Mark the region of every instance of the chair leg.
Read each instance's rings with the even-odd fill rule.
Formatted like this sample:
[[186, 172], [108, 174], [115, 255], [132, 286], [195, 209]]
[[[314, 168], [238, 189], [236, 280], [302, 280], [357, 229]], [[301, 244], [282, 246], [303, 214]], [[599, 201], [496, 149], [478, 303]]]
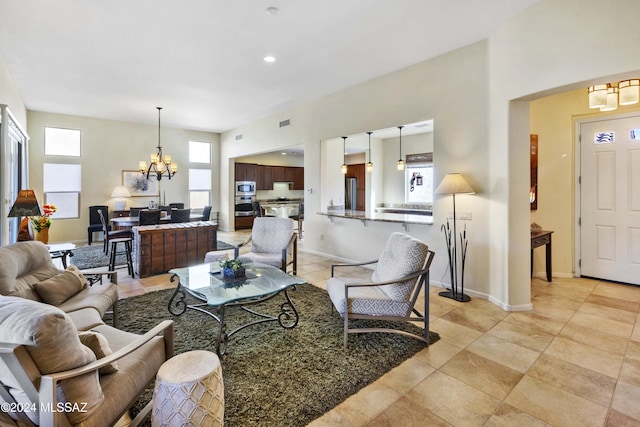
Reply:
[[348, 338], [348, 314], [346, 311], [344, 314], [344, 350], [348, 349], [347, 348]]
[[133, 279], [134, 275], [134, 271], [132, 257], [132, 243], [129, 239], [129, 241], [125, 242], [126, 253], [128, 270], [129, 274]]

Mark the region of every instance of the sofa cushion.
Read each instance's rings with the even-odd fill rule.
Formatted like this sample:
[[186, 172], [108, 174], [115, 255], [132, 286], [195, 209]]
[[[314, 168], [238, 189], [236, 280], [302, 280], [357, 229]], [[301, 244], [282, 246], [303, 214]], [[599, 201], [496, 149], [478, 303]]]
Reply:
[[100, 316], [104, 316], [105, 312], [117, 302], [119, 297], [118, 292], [117, 285], [109, 283], [103, 284], [95, 284], [83, 289], [58, 306], [62, 310], [67, 313], [87, 308], [95, 308], [100, 314]]
[[[0, 342], [19, 344], [24, 346], [41, 374], [54, 373], [80, 367], [97, 359], [91, 350], [81, 344], [77, 330], [68, 316], [62, 311], [54, 306], [16, 297], [0, 297]], [[84, 375], [60, 381], [58, 389], [58, 399], [84, 408], [87, 412], [70, 412], [66, 414], [71, 424], [78, 423], [90, 415], [91, 411], [103, 401], [104, 397], [99, 381], [97, 370]], [[5, 379], [5, 372], [0, 372], [0, 380], [12, 382], [11, 377]]]
[[[81, 343], [89, 348], [94, 354], [98, 360], [112, 354], [112, 351], [106, 338], [98, 332], [94, 331], [82, 331], [78, 333]], [[118, 371], [118, 367], [117, 362], [113, 362], [102, 367], [98, 371], [100, 375], [111, 374]]]
[[86, 278], [77, 266], [73, 265], [69, 265], [66, 269], [65, 271], [68, 271], [76, 275], [83, 285], [83, 289], [84, 288], [88, 286], [88, 282]]
[[83, 283], [79, 276], [73, 272], [69, 271], [64, 271], [50, 278], [33, 284], [33, 287], [42, 300], [47, 303], [53, 305], [58, 306], [68, 299], [82, 290], [85, 285]]
[[0, 288], [0, 294], [7, 296], [17, 296], [37, 301], [41, 301], [39, 297], [32, 287], [33, 284], [57, 275], [60, 271], [52, 262], [47, 248], [42, 242], [36, 241], [28, 241], [0, 247]]
[[88, 331], [96, 326], [104, 324], [102, 319], [102, 315], [94, 308], [85, 308], [65, 313], [67, 314], [78, 331]]

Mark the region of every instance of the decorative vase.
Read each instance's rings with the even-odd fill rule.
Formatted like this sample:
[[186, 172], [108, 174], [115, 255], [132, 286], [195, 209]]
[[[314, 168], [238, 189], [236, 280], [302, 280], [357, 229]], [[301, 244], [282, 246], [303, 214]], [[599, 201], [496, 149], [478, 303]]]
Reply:
[[42, 243], [47, 244], [48, 244], [49, 238], [49, 228], [41, 228], [40, 232], [36, 230], [34, 236], [35, 240], [41, 241]]
[[225, 267], [224, 269], [223, 267], [223, 276], [226, 277], [243, 277], [245, 274], [245, 267], [239, 267], [239, 268], [235, 270], [232, 268]]

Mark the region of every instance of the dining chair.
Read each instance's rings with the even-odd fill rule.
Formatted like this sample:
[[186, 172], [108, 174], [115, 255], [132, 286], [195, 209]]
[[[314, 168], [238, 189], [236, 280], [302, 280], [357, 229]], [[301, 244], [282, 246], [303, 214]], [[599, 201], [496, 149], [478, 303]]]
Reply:
[[[93, 233], [103, 231], [103, 226], [101, 222], [100, 218], [98, 214], [98, 210], [102, 210], [104, 214], [107, 218], [109, 217], [108, 210], [108, 206], [104, 205], [95, 205], [93, 206], [89, 206], [89, 215], [88, 238], [88, 245], [92, 244], [93, 237]], [[111, 226], [107, 224], [107, 230], [110, 231], [111, 230]]]
[[139, 226], [152, 225], [157, 225], [160, 223], [161, 209], [147, 209], [145, 210], [141, 210], [139, 214]]
[[210, 220], [211, 214], [212, 206], [208, 205], [210, 206], [205, 206], [203, 209], [201, 221], [208, 221]]
[[138, 217], [141, 210], [146, 209], [145, 207], [131, 207], [129, 210], [129, 216], [132, 217]]
[[172, 209], [171, 214], [171, 223], [179, 223], [190, 222], [190, 217], [191, 211], [190, 207], [185, 209]]

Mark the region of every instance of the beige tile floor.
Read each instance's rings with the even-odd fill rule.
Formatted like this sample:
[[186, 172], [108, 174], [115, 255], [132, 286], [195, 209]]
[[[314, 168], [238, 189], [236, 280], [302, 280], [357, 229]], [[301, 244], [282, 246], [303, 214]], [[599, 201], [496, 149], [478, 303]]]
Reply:
[[[430, 287], [430, 307], [431, 329], [439, 333], [442, 340], [422, 351], [311, 423], [312, 427], [332, 426], [640, 426], [640, 323], [640, 288], [593, 280], [555, 278], [552, 284], [539, 279], [531, 280], [533, 312], [506, 312], [486, 300], [474, 298], [468, 303], [460, 303], [437, 296], [438, 288]], [[322, 288], [330, 274], [331, 259], [305, 253], [302, 244], [299, 254], [298, 276]], [[145, 279], [120, 278], [119, 288], [123, 298], [172, 286], [167, 274]], [[232, 244], [242, 242], [248, 233], [219, 233], [219, 239]], [[352, 274], [369, 276], [371, 272], [360, 270]], [[351, 335], [350, 340], [360, 339]]]

